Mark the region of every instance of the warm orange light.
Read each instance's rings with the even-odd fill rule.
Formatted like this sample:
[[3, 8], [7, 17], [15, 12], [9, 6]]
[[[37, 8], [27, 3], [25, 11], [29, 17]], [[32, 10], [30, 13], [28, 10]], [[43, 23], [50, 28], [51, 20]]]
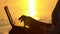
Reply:
[[[29, 16], [35, 19], [38, 20], [40, 19], [40, 21], [42, 21], [42, 22], [50, 23], [50, 21], [49, 20], [51, 20], [51, 13], [52, 13], [52, 11], [54, 9], [54, 6], [55, 6], [56, 2], [58, 2], [56, 0], [19, 0], [17, 4], [20, 7], [18, 11], [15, 11], [16, 12], [15, 14], [17, 13], [19, 17], [18, 18], [22, 15]], [[23, 23], [20, 23], [19, 22], [14, 25], [22, 26], [21, 27], [24, 27], [24, 22]], [[25, 27], [30, 28], [28, 26]], [[53, 3], [53, 1], [55, 2]], [[19, 11], [20, 10], [20, 11]], [[19, 12], [18, 11], [19, 11]], [[23, 13], [23, 14], [22, 14]], [[15, 15], [14, 15], [15, 16]], [[17, 16], [17, 15], [16, 16]]]

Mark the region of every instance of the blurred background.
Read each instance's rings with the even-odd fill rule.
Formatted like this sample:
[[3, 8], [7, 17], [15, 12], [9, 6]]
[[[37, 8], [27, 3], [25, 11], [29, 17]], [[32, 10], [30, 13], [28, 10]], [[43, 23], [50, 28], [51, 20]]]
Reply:
[[55, 7], [56, 4], [58, 0], [0, 0], [0, 34], [8, 34], [12, 27], [11, 26], [9, 22], [6, 14], [4, 10], [4, 8], [7, 4], [8, 7], [14, 22], [18, 22], [18, 18], [23, 15], [29, 16], [39, 21], [41, 21], [45, 23], [51, 24], [51, 16], [52, 12]]

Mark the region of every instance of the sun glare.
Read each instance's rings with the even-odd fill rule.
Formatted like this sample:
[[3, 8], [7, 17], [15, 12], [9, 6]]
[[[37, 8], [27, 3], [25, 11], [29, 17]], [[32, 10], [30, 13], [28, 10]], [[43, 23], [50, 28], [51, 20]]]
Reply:
[[36, 14], [35, 5], [34, 0], [28, 0], [29, 8], [28, 12], [28, 16], [34, 17]]

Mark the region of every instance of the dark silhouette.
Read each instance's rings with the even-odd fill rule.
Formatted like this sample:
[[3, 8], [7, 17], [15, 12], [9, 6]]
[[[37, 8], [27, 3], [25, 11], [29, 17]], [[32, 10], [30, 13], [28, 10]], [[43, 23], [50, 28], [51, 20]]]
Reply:
[[60, 0], [58, 0], [58, 1], [52, 13], [52, 22], [54, 26], [54, 30], [50, 30], [52, 31], [48, 34], [60, 34]]
[[7, 6], [4, 7], [4, 8], [7, 15], [10, 23], [12, 27], [12, 28], [9, 32], [9, 34], [47, 34], [48, 33], [48, 29], [51, 25], [52, 24], [48, 24], [41, 22], [40, 22], [36, 20], [31, 17], [28, 17], [23, 15], [18, 19], [20, 20], [21, 18], [21, 22], [24, 21], [24, 24], [29, 26], [31, 28], [29, 29], [28, 29], [24, 27], [16, 26], [13, 24], [13, 20], [11, 16]]
[[48, 30], [51, 25], [52, 24], [47, 24], [42, 22], [38, 22], [40, 21], [34, 19], [31, 17], [22, 15], [19, 19], [20, 20], [22, 21], [20, 22], [24, 21], [24, 24], [29, 26], [30, 28], [31, 29], [36, 31], [40, 33], [41, 34], [47, 34], [48, 32]]
[[[9, 34], [37, 34], [35, 31], [32, 31], [31, 29], [28, 29], [23, 27], [15, 26], [14, 24], [12, 24], [13, 23], [13, 20], [11, 16], [7, 6], [4, 7], [6, 13], [7, 14], [9, 21], [12, 27], [12, 29], [9, 31]], [[38, 34], [40, 34], [38, 33]]]

